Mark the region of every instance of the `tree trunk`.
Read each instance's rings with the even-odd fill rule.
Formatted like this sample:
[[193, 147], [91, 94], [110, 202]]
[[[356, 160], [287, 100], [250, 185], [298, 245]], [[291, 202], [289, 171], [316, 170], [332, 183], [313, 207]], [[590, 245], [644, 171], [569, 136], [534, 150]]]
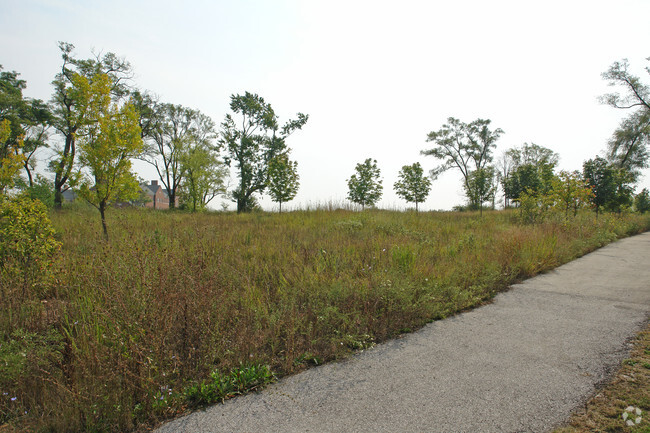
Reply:
[[24, 166], [26, 172], [28, 177], [29, 186], [30, 188], [34, 186], [33, 183], [33, 177], [27, 161]]
[[107, 243], [109, 239], [107, 229], [105, 214], [106, 203], [103, 200], [99, 205], [99, 209], [101, 217], [102, 225], [105, 240]]
[[282, 211], [282, 201], [279, 201], [279, 212], [281, 215]]
[[60, 189], [59, 187], [59, 189], [55, 189], [54, 197], [54, 201], [55, 209], [60, 210], [62, 207], [63, 195]]
[[169, 208], [171, 209], [175, 209], [176, 207], [176, 194], [175, 190], [173, 191], [170, 189], [168, 196], [169, 200]]
[[77, 129], [75, 126], [66, 136], [64, 150], [60, 160], [56, 167], [55, 180], [55, 195], [54, 208], [60, 210], [62, 207], [63, 198], [62, 191], [63, 187], [67, 181], [71, 171], [75, 156], [75, 146], [74, 135]]

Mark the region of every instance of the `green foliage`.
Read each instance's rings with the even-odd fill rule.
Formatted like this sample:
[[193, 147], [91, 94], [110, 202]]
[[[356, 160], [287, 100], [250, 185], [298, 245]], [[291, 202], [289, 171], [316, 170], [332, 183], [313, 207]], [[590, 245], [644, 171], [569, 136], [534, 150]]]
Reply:
[[[0, 179], [7, 177], [1, 172], [13, 163], [21, 163], [28, 177], [29, 184], [32, 184], [32, 171], [35, 166], [35, 161], [33, 157], [40, 148], [47, 147], [46, 141], [48, 137], [47, 131], [51, 120], [51, 114], [48, 108], [41, 100], [25, 98], [22, 93], [26, 86], [26, 82], [18, 78], [19, 74], [15, 71], [9, 72], [3, 72], [0, 64], [0, 122], [4, 123], [2, 129], [9, 128], [0, 134]], [[7, 181], [0, 180], [0, 189]], [[10, 156], [13, 162], [9, 162]]]
[[362, 163], [357, 164], [355, 168], [356, 173], [351, 176], [347, 181], [349, 189], [347, 198], [354, 203], [361, 205], [363, 210], [367, 206], [373, 206], [381, 197], [383, 188], [380, 176], [380, 170], [377, 166], [377, 161], [369, 158]]
[[[59, 250], [60, 244], [55, 238], [55, 233], [48, 216], [47, 209], [40, 201], [31, 199], [25, 196], [0, 199], [0, 296], [18, 299], [24, 299], [34, 291], [39, 291], [43, 290], [52, 277], [51, 269], [54, 256]], [[16, 281], [17, 285], [9, 284], [10, 281]]]
[[78, 194], [98, 209], [100, 213], [104, 235], [108, 239], [105, 212], [108, 207], [119, 200], [126, 201], [137, 198], [141, 191], [137, 178], [131, 170], [131, 159], [142, 153], [143, 145], [136, 112], [132, 104], [126, 104], [120, 107], [110, 102], [110, 79], [105, 73], [103, 77], [95, 76], [92, 82], [80, 75], [75, 75], [72, 79], [78, 93], [77, 100], [89, 106], [88, 113], [93, 122], [80, 129], [82, 133], [79, 139], [79, 158], [81, 165], [89, 170], [90, 175], [81, 175], [79, 179]]
[[[601, 98], [601, 102], [619, 109], [632, 110], [632, 113], [622, 120], [621, 124], [614, 132], [608, 146], [608, 159], [618, 168], [627, 171], [632, 177], [632, 181], [636, 181], [641, 174], [641, 170], [648, 167], [650, 156], [648, 145], [650, 141], [650, 87], [628, 71], [629, 64], [627, 58], [613, 63], [607, 71], [602, 74], [603, 78], [608, 81], [609, 86], [620, 86], [625, 94], [616, 93], [606, 94]], [[646, 72], [650, 73], [650, 69], [646, 67]]]
[[640, 193], [635, 196], [635, 207], [636, 211], [640, 213], [644, 213], [650, 211], [650, 194], [647, 188], [644, 188]]
[[299, 187], [299, 176], [297, 172], [297, 162], [289, 161], [287, 153], [283, 153], [276, 156], [269, 161], [268, 172], [268, 183], [269, 193], [274, 201], [279, 203], [279, 213], [282, 209], [282, 203], [292, 200], [297, 194]]
[[602, 209], [618, 212], [632, 204], [633, 199], [632, 194], [633, 190], [631, 184], [633, 180], [633, 176], [625, 169], [620, 168], [600, 157], [586, 161], [583, 165], [583, 175], [585, 180], [591, 187], [593, 192], [592, 201], [597, 214]]
[[428, 133], [427, 142], [433, 142], [435, 147], [421, 152], [424, 155], [432, 156], [443, 161], [441, 165], [431, 172], [434, 179], [441, 173], [451, 168], [456, 168], [460, 170], [463, 176], [464, 184], [467, 188], [470, 172], [485, 168], [493, 159], [493, 152], [496, 147], [496, 142], [504, 132], [499, 127], [492, 132], [489, 128], [491, 121], [487, 119], [478, 119], [468, 124], [450, 116], [440, 130]]
[[227, 114], [222, 126], [220, 145], [225, 147], [228, 154], [224, 159], [228, 167], [234, 161], [238, 172], [239, 184], [232, 193], [233, 200], [237, 203], [237, 213], [252, 211], [253, 194], [263, 192], [268, 185], [268, 164], [276, 155], [286, 152], [287, 148], [285, 141], [295, 130], [301, 129], [308, 120], [308, 115], [297, 113], [297, 119], [288, 121], [284, 126], [279, 126], [277, 117], [270, 104], [266, 103], [262, 97], [247, 92], [243, 95], [232, 95], [230, 106], [233, 114], [241, 116], [241, 121], [236, 122], [231, 114]]
[[489, 166], [470, 172], [466, 182], [464, 186], [471, 205], [478, 207], [482, 216], [483, 203], [494, 198], [494, 194], [496, 193], [495, 178], [495, 172], [493, 167]]
[[419, 162], [417, 162], [411, 165], [404, 165], [398, 175], [398, 181], [394, 183], [394, 187], [396, 194], [408, 202], [415, 202], [416, 212], [418, 211], [418, 204], [425, 201], [431, 189], [431, 178], [423, 176], [423, 170]]
[[519, 201], [520, 210], [519, 215], [520, 220], [524, 223], [540, 223], [548, 216], [549, 212], [554, 211], [561, 214], [563, 213], [565, 219], [569, 216], [569, 211], [575, 219], [579, 210], [590, 206], [593, 195], [592, 190], [583, 179], [580, 173], [576, 171], [572, 172], [561, 171], [558, 176], [553, 177], [550, 183], [550, 189], [545, 195], [529, 189], [520, 194]]
[[0, 122], [0, 194], [4, 194], [6, 190], [14, 185], [15, 177], [25, 161], [23, 156], [19, 154], [19, 150], [22, 146], [22, 141], [15, 144], [10, 143], [11, 127], [11, 122], [6, 119]]
[[572, 172], [561, 171], [558, 176], [553, 179], [551, 183], [551, 189], [548, 195], [548, 202], [557, 209], [564, 212], [566, 217], [571, 210], [575, 218], [579, 209], [589, 206], [594, 196], [593, 191], [589, 186], [580, 173], [576, 171]]
[[553, 171], [560, 157], [550, 149], [534, 144], [525, 143], [519, 148], [515, 147], [506, 151], [500, 163], [502, 171], [499, 175], [507, 206], [509, 201], [518, 202], [522, 193], [537, 195], [548, 193], [551, 187], [551, 182], [554, 176]]
[[35, 179], [33, 179], [31, 186], [22, 179], [18, 179], [16, 183], [17, 188], [29, 197], [40, 201], [49, 208], [54, 208], [54, 190], [52, 181], [39, 174], [37, 174]]
[[216, 403], [238, 395], [258, 389], [274, 381], [275, 377], [267, 365], [251, 365], [247, 366], [242, 365], [231, 370], [229, 374], [223, 374], [217, 369], [212, 372], [209, 379], [198, 384], [189, 387], [183, 392], [190, 406], [203, 406]]
[[86, 87], [97, 87], [105, 84], [92, 82], [96, 78], [104, 80], [108, 77], [109, 83], [108, 87], [110, 94], [107, 98], [112, 98], [118, 101], [126, 94], [126, 80], [130, 79], [131, 67], [128, 62], [112, 53], [83, 60], [75, 58], [73, 54], [74, 45], [59, 41], [59, 47], [63, 61], [60, 74], [59, 72], [52, 83], [54, 87], [54, 93], [50, 103], [52, 114], [52, 124], [55, 129], [62, 137], [64, 141], [62, 145], [56, 149], [57, 157], [51, 161], [50, 168], [54, 173], [55, 207], [61, 208], [63, 200], [62, 194], [71, 179], [76, 163], [76, 142], [80, 130], [90, 125], [97, 120], [92, 105], [88, 103], [88, 92], [84, 92], [83, 88], [79, 86], [81, 76], [87, 80]]
[[218, 158], [216, 151], [212, 148], [205, 144], [198, 144], [186, 150], [181, 159], [181, 163], [184, 173], [184, 182], [180, 190], [182, 200], [182, 204], [186, 205], [194, 211], [205, 209], [208, 203], [217, 196], [225, 194], [226, 190], [224, 179], [228, 174], [227, 168]]
[[[168, 191], [170, 208], [176, 207], [178, 196], [182, 187], [191, 195], [184, 200], [192, 204], [193, 209], [200, 208], [221, 192], [222, 183], [220, 175], [224, 172], [220, 168], [215, 154], [218, 149], [212, 144], [216, 137], [215, 126], [212, 119], [198, 111], [179, 105], [164, 103], [143, 102], [137, 98], [131, 98], [138, 104], [137, 108], [139, 124], [145, 126], [146, 139], [145, 160], [154, 166], [164, 187]], [[184, 185], [188, 173], [191, 177], [189, 185]]]

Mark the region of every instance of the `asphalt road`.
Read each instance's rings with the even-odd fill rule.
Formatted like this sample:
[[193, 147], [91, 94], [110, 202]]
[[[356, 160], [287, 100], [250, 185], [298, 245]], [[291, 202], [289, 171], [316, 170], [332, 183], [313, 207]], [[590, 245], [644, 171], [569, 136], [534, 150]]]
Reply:
[[419, 331], [375, 347], [341, 362], [325, 365], [282, 380], [258, 394], [247, 395], [170, 422], [157, 429], [158, 433], [185, 432], [545, 432], [565, 421], [572, 411], [584, 403], [620, 364], [630, 349], [629, 339], [644, 327], [650, 310], [650, 232], [614, 243], [546, 274], [530, 279], [497, 296], [493, 303], [455, 317], [432, 323]]

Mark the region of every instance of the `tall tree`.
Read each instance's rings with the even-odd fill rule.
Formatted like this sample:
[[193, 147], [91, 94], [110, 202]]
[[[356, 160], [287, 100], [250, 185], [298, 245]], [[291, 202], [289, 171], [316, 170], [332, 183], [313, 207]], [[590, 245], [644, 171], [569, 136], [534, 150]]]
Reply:
[[[22, 153], [23, 167], [28, 178], [28, 185], [33, 187], [33, 177], [32, 172], [35, 166], [35, 161], [33, 157], [38, 150], [47, 146], [48, 130], [50, 126], [51, 114], [48, 108], [41, 100], [23, 97], [23, 91], [26, 87], [26, 82], [18, 78], [19, 74], [15, 71], [3, 72], [0, 64], [0, 121], [9, 120], [10, 132], [3, 146], [10, 146], [14, 152]], [[3, 148], [4, 153], [8, 148]]]
[[[285, 141], [294, 131], [302, 128], [308, 120], [308, 116], [298, 112], [296, 120], [290, 120], [281, 127], [278, 123], [278, 119], [270, 104], [256, 94], [246, 93], [242, 95], [232, 95], [230, 105], [233, 115], [227, 114], [221, 125], [221, 138], [220, 142], [226, 149], [227, 155], [224, 159], [228, 167], [234, 162], [238, 172], [239, 184], [232, 193], [232, 198], [237, 204], [237, 213], [251, 211], [255, 201], [253, 194], [264, 192], [268, 184], [268, 163], [277, 155], [286, 151], [287, 147]], [[240, 118], [236, 122], [234, 115]]]
[[180, 191], [184, 205], [191, 207], [192, 211], [203, 210], [211, 200], [218, 196], [226, 193], [226, 188], [224, 180], [228, 173], [227, 167], [218, 159], [217, 151], [205, 144], [199, 144], [187, 149], [183, 154], [181, 158], [181, 163], [184, 174], [184, 180]]
[[624, 207], [632, 204], [632, 188], [633, 176], [626, 170], [600, 157], [597, 157], [584, 162], [583, 167], [583, 176], [585, 180], [592, 189], [593, 193], [591, 200], [597, 215], [598, 215], [601, 209], [618, 212]]
[[299, 188], [299, 176], [297, 170], [297, 162], [289, 160], [287, 152], [275, 156], [269, 161], [268, 172], [268, 187], [272, 200], [279, 203], [279, 214], [282, 210], [282, 204], [291, 200], [296, 196]]
[[590, 200], [593, 195], [592, 191], [588, 184], [583, 179], [582, 175], [577, 171], [571, 172], [561, 171], [558, 176], [554, 177], [551, 183], [552, 185], [549, 193], [548, 198], [555, 208], [565, 211], [565, 217], [568, 217], [569, 211], [573, 212], [574, 217], [580, 208], [586, 207], [590, 204]]
[[[621, 123], [614, 133], [608, 144], [608, 159], [619, 167], [625, 169], [634, 176], [635, 182], [640, 175], [640, 170], [648, 167], [650, 156], [648, 145], [650, 141], [650, 86], [642, 82], [640, 78], [634, 75], [628, 70], [629, 64], [627, 58], [620, 61], [614, 62], [607, 71], [602, 74], [603, 78], [608, 81], [608, 85], [623, 88], [623, 94], [616, 92], [601, 96], [601, 102], [616, 108], [633, 111]], [[645, 67], [646, 72], [650, 74], [650, 67]]]
[[159, 127], [160, 119], [159, 113], [156, 109], [157, 105], [157, 100], [154, 96], [147, 92], [136, 89], [129, 93], [129, 100], [134, 107], [138, 115], [138, 121], [141, 131], [141, 136], [143, 140], [148, 139], [153, 139], [155, 130]]
[[412, 202], [415, 203], [416, 212], [418, 212], [418, 204], [425, 201], [431, 189], [431, 180], [429, 177], [425, 177], [420, 163], [418, 162], [411, 165], [404, 165], [398, 175], [398, 181], [394, 183], [394, 187], [396, 194], [408, 202]]
[[440, 130], [429, 132], [426, 142], [432, 142], [436, 147], [420, 152], [424, 155], [432, 156], [443, 161], [441, 165], [434, 169], [431, 174], [434, 179], [443, 172], [451, 168], [456, 168], [461, 172], [465, 189], [472, 188], [469, 184], [469, 177], [471, 172], [485, 168], [492, 160], [496, 142], [504, 132], [499, 128], [493, 130], [489, 128], [491, 121], [486, 119], [478, 119], [468, 124], [450, 116]]
[[382, 182], [380, 178], [380, 170], [377, 165], [377, 161], [369, 158], [362, 163], [357, 164], [355, 168], [355, 173], [347, 181], [349, 189], [347, 198], [354, 203], [361, 205], [363, 211], [366, 206], [374, 206], [381, 197], [383, 189]]
[[74, 45], [67, 43], [59, 42], [63, 62], [60, 71], [53, 80], [54, 91], [50, 104], [53, 115], [53, 125], [55, 129], [64, 139], [64, 144], [57, 149], [57, 157], [51, 161], [50, 168], [54, 173], [55, 207], [60, 208], [63, 201], [63, 192], [69, 187], [68, 182], [75, 166], [76, 148], [76, 141], [80, 134], [93, 120], [87, 111], [88, 107], [78, 100], [79, 92], [74, 86], [73, 79], [76, 75], [80, 75], [90, 80], [105, 74], [109, 77], [109, 90], [112, 97], [120, 100], [127, 92], [126, 82], [131, 78], [131, 65], [125, 60], [118, 57], [112, 53], [108, 53], [103, 56], [97, 54], [94, 58], [82, 60], [75, 58], [73, 54]]
[[78, 191], [80, 195], [99, 210], [104, 236], [108, 241], [108, 234], [105, 215], [107, 207], [119, 200], [127, 201], [136, 198], [139, 194], [140, 190], [137, 178], [131, 170], [131, 159], [139, 155], [143, 147], [136, 109], [130, 103], [120, 107], [116, 102], [111, 103], [110, 90], [110, 78], [105, 74], [98, 74], [91, 80], [77, 73], [72, 79], [73, 84], [80, 94], [75, 97], [90, 107], [86, 112], [93, 121], [87, 123], [81, 131], [78, 143], [79, 147], [79, 159], [83, 167], [88, 169], [90, 175], [80, 175]]
[[492, 166], [487, 166], [470, 172], [466, 187], [466, 193], [470, 199], [470, 202], [477, 206], [482, 217], [483, 202], [484, 203], [492, 199], [495, 193], [495, 182], [494, 184], [495, 171]]
[[636, 211], [642, 214], [650, 211], [650, 194], [647, 188], [644, 188], [640, 193], [635, 196], [634, 202]]
[[16, 175], [22, 166], [24, 158], [19, 152], [22, 142], [14, 143], [10, 141], [11, 131], [11, 122], [7, 119], [0, 121], [0, 196], [13, 186]]
[[558, 154], [547, 148], [534, 144], [525, 143], [520, 147], [515, 147], [507, 150], [504, 154], [504, 159], [507, 163], [508, 170], [501, 173], [500, 179], [506, 202], [506, 207], [510, 200], [518, 202], [522, 192], [531, 195], [546, 194], [550, 189], [552, 180], [554, 176], [554, 170], [559, 160]]
[[154, 105], [155, 113], [150, 115], [156, 119], [150, 131], [151, 139], [146, 140], [146, 155], [144, 159], [155, 167], [161, 181], [167, 190], [170, 208], [176, 207], [177, 197], [185, 175], [183, 159], [194, 146], [204, 146], [209, 147], [213, 146], [212, 141], [216, 136], [214, 123], [212, 119], [196, 110], [191, 109], [178, 105], [164, 103]]

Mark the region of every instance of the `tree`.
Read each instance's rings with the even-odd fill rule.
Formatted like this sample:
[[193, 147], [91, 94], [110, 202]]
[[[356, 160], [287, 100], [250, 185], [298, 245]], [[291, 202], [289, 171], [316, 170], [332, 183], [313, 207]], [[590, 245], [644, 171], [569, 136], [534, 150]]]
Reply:
[[650, 194], [647, 188], [644, 188], [639, 194], [635, 196], [635, 205], [636, 211], [643, 214], [644, 213], [650, 211]]
[[159, 113], [156, 109], [158, 104], [156, 98], [146, 91], [143, 92], [137, 89], [129, 93], [129, 101], [134, 107], [138, 115], [138, 121], [141, 131], [141, 136], [143, 140], [148, 139], [153, 139], [155, 130], [159, 127], [160, 119]]
[[64, 139], [63, 145], [57, 149], [57, 157], [51, 161], [50, 168], [54, 173], [55, 207], [60, 208], [63, 201], [63, 192], [68, 189], [75, 164], [76, 150], [76, 141], [82, 132], [93, 120], [87, 111], [88, 107], [78, 100], [79, 94], [73, 82], [75, 76], [80, 75], [91, 81], [96, 77], [107, 75], [109, 79], [109, 94], [117, 100], [123, 98], [127, 91], [126, 83], [131, 77], [131, 67], [128, 62], [110, 53], [90, 59], [82, 60], [76, 59], [73, 55], [74, 45], [67, 43], [59, 42], [63, 63], [60, 71], [55, 77], [53, 82], [54, 90], [50, 105], [53, 116], [53, 127]]
[[[478, 119], [470, 123], [466, 124], [450, 116], [440, 130], [429, 132], [426, 142], [433, 142], [435, 147], [420, 153], [431, 156], [444, 161], [441, 165], [431, 171], [431, 175], [434, 179], [443, 172], [451, 168], [457, 168], [463, 176], [464, 186], [467, 192], [470, 188], [469, 177], [471, 172], [484, 168], [492, 161], [493, 157], [492, 153], [496, 146], [496, 142], [504, 132], [499, 127], [492, 132], [489, 128], [491, 121], [484, 119]], [[468, 198], [476, 197], [475, 193]], [[469, 203], [477, 207], [477, 203]]]
[[224, 160], [229, 167], [234, 161], [238, 173], [239, 184], [232, 193], [232, 198], [237, 204], [237, 213], [252, 211], [254, 201], [253, 193], [263, 193], [268, 184], [268, 163], [277, 155], [285, 152], [287, 148], [285, 141], [294, 131], [302, 128], [308, 120], [308, 116], [298, 112], [296, 120], [290, 120], [280, 128], [278, 124], [278, 119], [270, 104], [266, 103], [263, 98], [245, 91], [245, 95], [232, 95], [230, 107], [234, 115], [238, 115], [240, 119], [237, 123], [231, 114], [227, 114], [221, 125], [221, 143], [228, 153]]
[[[185, 175], [183, 160], [195, 146], [202, 146], [208, 149], [213, 147], [212, 140], [216, 139], [215, 125], [211, 118], [195, 110], [178, 105], [164, 103], [154, 105], [154, 112], [148, 115], [155, 118], [149, 132], [151, 139], [147, 140], [145, 161], [151, 164], [155, 167], [161, 181], [167, 190], [169, 198], [169, 206], [173, 209], [176, 205], [177, 197]], [[138, 121], [142, 121], [142, 110]]]
[[88, 116], [92, 121], [85, 124], [79, 138], [79, 159], [83, 167], [89, 170], [89, 175], [81, 175], [78, 190], [80, 195], [99, 210], [105, 239], [108, 240], [105, 212], [109, 206], [119, 200], [126, 201], [137, 198], [140, 192], [139, 182], [131, 170], [131, 159], [139, 155], [143, 148], [137, 113], [132, 104], [126, 104], [121, 107], [110, 99], [110, 79], [107, 74], [97, 74], [92, 81], [76, 73], [71, 80], [80, 93], [75, 98], [92, 108], [87, 110]]
[[[624, 169], [634, 176], [633, 181], [637, 180], [640, 174], [640, 170], [648, 167], [650, 156], [648, 149], [648, 143], [650, 143], [650, 86], [641, 82], [640, 78], [634, 75], [628, 71], [629, 64], [627, 58], [619, 62], [614, 62], [607, 71], [602, 74], [603, 78], [612, 86], [622, 87], [624, 92], [622, 96], [619, 92], [607, 94], [601, 97], [601, 102], [619, 109], [632, 110], [631, 114], [626, 117], [615, 131], [608, 144], [608, 159], [620, 168]], [[650, 68], [646, 66], [646, 72], [650, 73]]]
[[380, 170], [377, 166], [377, 161], [369, 158], [362, 163], [357, 164], [355, 168], [356, 173], [351, 176], [347, 181], [349, 189], [347, 198], [354, 203], [360, 204], [363, 210], [366, 205], [373, 206], [381, 198], [383, 189], [382, 184], [382, 179], [380, 179]]
[[566, 217], [572, 209], [574, 217], [580, 208], [588, 206], [593, 195], [592, 191], [588, 184], [582, 179], [582, 175], [577, 171], [571, 172], [561, 171], [558, 176], [553, 179], [551, 183], [551, 189], [549, 193], [550, 202], [556, 208], [564, 211]]
[[525, 192], [530, 195], [545, 194], [550, 190], [554, 169], [559, 160], [559, 156], [550, 149], [534, 144], [525, 143], [519, 148], [515, 147], [506, 151], [503, 158], [502, 167], [507, 167], [501, 174], [500, 179], [504, 194], [506, 208], [509, 201], [519, 202], [521, 194]]
[[593, 196], [591, 200], [598, 216], [601, 209], [620, 212], [623, 207], [632, 204], [632, 191], [631, 184], [633, 180], [633, 176], [626, 170], [600, 157], [597, 157], [584, 162], [583, 167], [583, 175], [586, 182], [590, 185], [593, 192]]
[[431, 189], [431, 178], [423, 176], [423, 170], [420, 163], [418, 162], [411, 165], [404, 165], [398, 175], [398, 181], [394, 183], [394, 187], [396, 194], [408, 202], [414, 202], [415, 204], [416, 212], [418, 212], [418, 204], [425, 201]]
[[470, 203], [475, 204], [479, 209], [481, 217], [482, 215], [483, 203], [492, 199], [495, 193], [494, 179], [495, 175], [495, 171], [493, 167], [489, 166], [470, 172], [466, 185], [466, 191], [467, 195], [470, 199]]
[[281, 214], [282, 203], [292, 200], [297, 194], [299, 187], [299, 176], [297, 170], [297, 162], [289, 160], [286, 152], [275, 156], [269, 161], [268, 170], [268, 187], [272, 200], [279, 203], [279, 211]]
[[45, 104], [41, 100], [22, 97], [22, 93], [26, 86], [26, 82], [18, 78], [19, 74], [15, 71], [3, 72], [0, 64], [0, 121], [8, 120], [10, 127], [9, 134], [3, 142], [1, 153], [5, 154], [9, 150], [21, 155], [23, 166], [28, 177], [28, 184], [33, 187], [33, 178], [32, 171], [36, 165], [33, 157], [40, 148], [47, 147], [46, 141], [48, 137], [47, 133], [51, 120], [51, 113]]
[[190, 205], [193, 212], [205, 208], [209, 202], [217, 196], [225, 194], [226, 190], [224, 179], [228, 173], [227, 167], [219, 160], [216, 151], [212, 148], [205, 144], [199, 144], [186, 150], [181, 157], [181, 163], [184, 174], [184, 181], [180, 190], [184, 205]]
[[0, 194], [5, 193], [7, 189], [13, 186], [15, 177], [22, 166], [25, 158], [19, 154], [19, 149], [22, 145], [22, 142], [14, 143], [10, 140], [11, 134], [11, 122], [6, 119], [0, 122]]

